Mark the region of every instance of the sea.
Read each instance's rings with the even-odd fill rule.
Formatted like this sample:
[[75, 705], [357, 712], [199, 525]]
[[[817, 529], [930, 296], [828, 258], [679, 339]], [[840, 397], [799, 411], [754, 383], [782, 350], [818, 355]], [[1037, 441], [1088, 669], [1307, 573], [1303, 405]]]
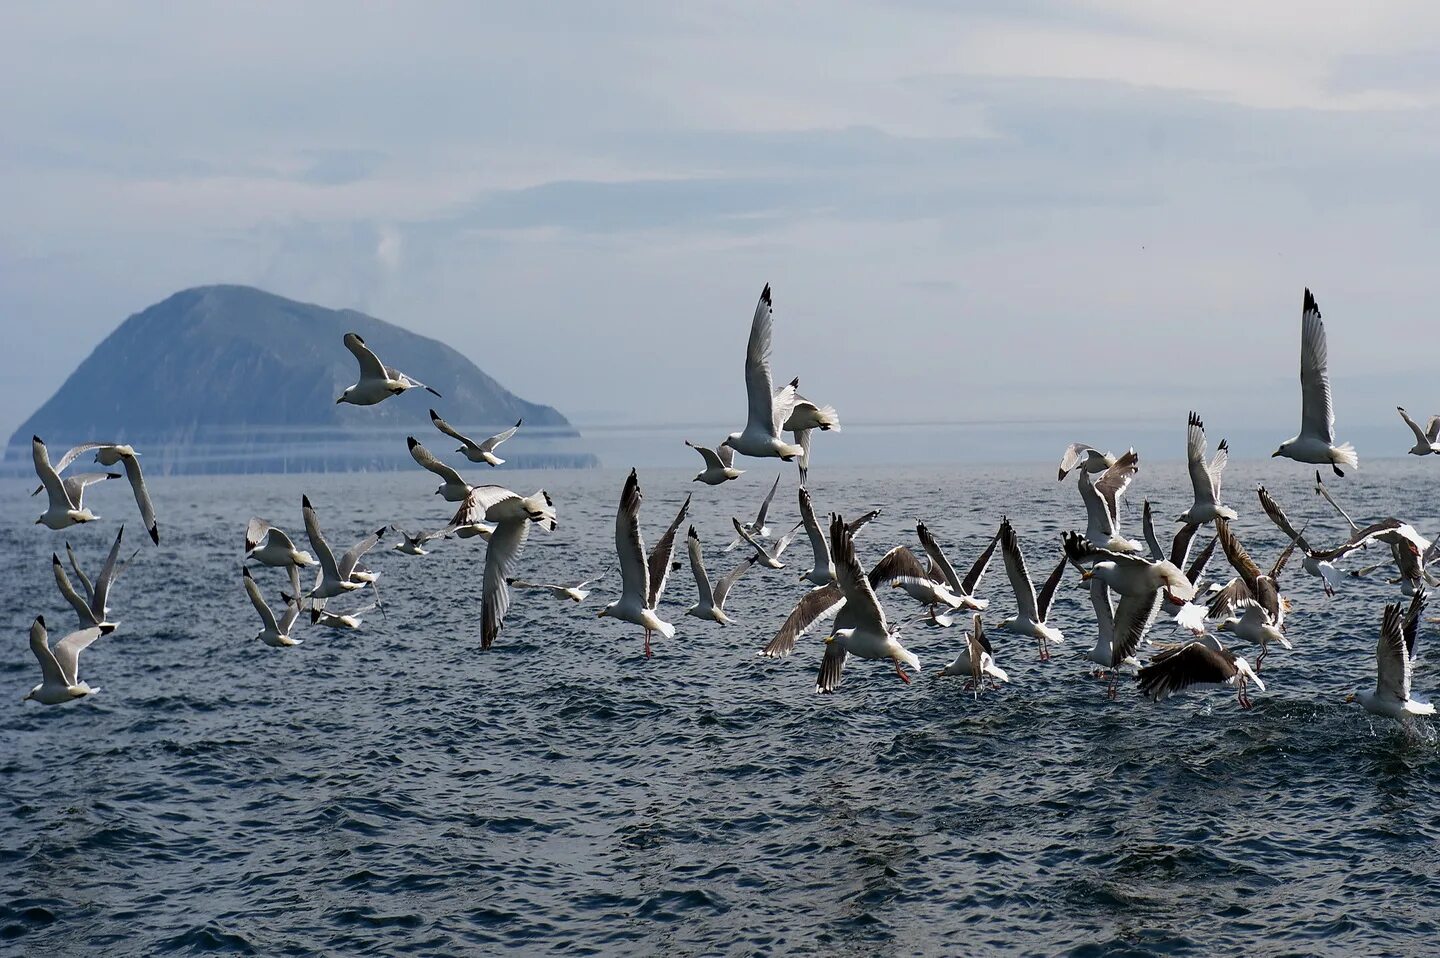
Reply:
[[[42, 508], [25, 480], [6, 479], [0, 501], [0, 847], [0, 953], [22, 955], [1279, 955], [1430, 954], [1440, 937], [1440, 756], [1434, 726], [1373, 718], [1344, 697], [1373, 683], [1382, 607], [1400, 593], [1382, 574], [1347, 579], [1332, 599], [1293, 562], [1283, 574], [1293, 652], [1272, 651], [1248, 712], [1226, 691], [1149, 703], [1128, 679], [1112, 701], [1079, 655], [1094, 638], [1093, 613], [1074, 573], [1061, 586], [1054, 615], [1068, 640], [1044, 663], [1030, 641], [990, 631], [1009, 684], [978, 696], [935, 674], [964, 641], [961, 632], [915, 623], [902, 635], [924, 666], [909, 686], [887, 664], [852, 660], [838, 694], [814, 693], [824, 626], [779, 661], [756, 656], [803, 593], [809, 551], [802, 537], [782, 570], [751, 569], [732, 592], [730, 628], [684, 616], [695, 590], [688, 566], [672, 575], [661, 609], [679, 633], [645, 659], [638, 629], [595, 614], [618, 593], [612, 523], [626, 468], [485, 474], [523, 493], [547, 488], [560, 515], [556, 532], [532, 534], [517, 565], [521, 578], [569, 582], [606, 572], [583, 605], [518, 592], [495, 648], [480, 651], [481, 540], [438, 541], [424, 558], [390, 552], [393, 534], [368, 557], [382, 603], [355, 632], [302, 626], [298, 648], [264, 647], [240, 575], [246, 520], [261, 515], [304, 540], [299, 501], [308, 493], [337, 552], [381, 525], [438, 528], [452, 513], [427, 473], [153, 478], [162, 541], [149, 543], [123, 480], [89, 490], [99, 521], [58, 533], [32, 523]], [[1057, 482], [1054, 464], [826, 465], [810, 473], [817, 512], [884, 511], [857, 539], [867, 566], [925, 521], [963, 571], [1008, 514], [1038, 578], [1059, 556], [1059, 533], [1084, 524], [1075, 482]], [[41, 613], [57, 639], [77, 624], [53, 583], [49, 558], [68, 541], [93, 577], [122, 522], [127, 565], [111, 596], [119, 629], [82, 654], [80, 673], [99, 693], [55, 708], [19, 700], [40, 677], [26, 634]], [[779, 534], [798, 521], [794, 467], [751, 460], [743, 477], [718, 489], [691, 482], [695, 468], [641, 469], [646, 543], [658, 538], [687, 496], [712, 579], [735, 566], [730, 517], [751, 518], [778, 471], [783, 477], [768, 523]], [[1252, 491], [1261, 480], [1315, 541], [1340, 542], [1348, 528], [1313, 492], [1313, 470], [1284, 460], [1232, 461], [1223, 495], [1242, 514], [1234, 526], [1257, 563], [1268, 567], [1284, 544]], [[1398, 514], [1429, 535], [1440, 531], [1435, 461], [1377, 459], [1327, 484], [1358, 521]], [[1141, 501], [1150, 498], [1166, 538], [1189, 500], [1183, 462], [1144, 463], [1124, 503], [1125, 532], [1139, 538]], [[1440, 691], [1436, 625], [1423, 624], [1416, 694]], [[998, 555], [981, 587], [992, 623], [1015, 608]], [[899, 590], [881, 593], [892, 620], [920, 611]], [[256, 568], [263, 589], [277, 605], [282, 572]], [[1182, 638], [1167, 617], [1151, 633], [1158, 643]]]

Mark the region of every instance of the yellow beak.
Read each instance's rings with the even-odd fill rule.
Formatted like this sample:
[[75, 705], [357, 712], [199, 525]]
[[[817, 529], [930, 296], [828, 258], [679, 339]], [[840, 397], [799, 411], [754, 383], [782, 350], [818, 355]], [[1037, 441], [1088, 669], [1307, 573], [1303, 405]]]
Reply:
[[1094, 572], [1090, 570], [1086, 570], [1081, 572], [1081, 581], [1087, 581], [1091, 580], [1094, 576]]
[[824, 640], [827, 645], [835, 641], [836, 636], [833, 633]]

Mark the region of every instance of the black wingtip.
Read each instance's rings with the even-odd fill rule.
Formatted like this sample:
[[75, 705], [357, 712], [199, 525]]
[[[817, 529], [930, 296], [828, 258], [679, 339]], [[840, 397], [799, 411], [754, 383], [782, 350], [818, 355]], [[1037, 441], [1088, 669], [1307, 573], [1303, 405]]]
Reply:
[[418, 440], [412, 436], [408, 436], [407, 439], [407, 448], [413, 451], [414, 447], [419, 444]]
[[158, 526], [151, 526], [148, 531], [150, 537], [155, 545], [159, 546], [160, 539], [158, 530]]
[[44, 444], [40, 437], [37, 435], [32, 435], [32, 442], [37, 443]]
[[102, 636], [107, 636], [115, 631], [116, 626], [114, 624], [106, 623], [99, 626], [100, 631]]
[[1304, 302], [1303, 309], [1306, 313], [1314, 311], [1318, 317], [1320, 314], [1316, 301], [1308, 287], [1304, 291]]
[[761, 294], [761, 301], [767, 305], [767, 306], [772, 304], [771, 287], [769, 283], [767, 282]]
[[311, 502], [308, 498], [308, 495], [302, 495], [302, 507], [306, 509], [312, 508]]
[[520, 420], [518, 418], [514, 428], [518, 428], [522, 425], [523, 421], [523, 416]]
[[437, 420], [441, 418], [433, 408], [429, 408], [429, 414], [432, 421]]
[[687, 538], [695, 539], [698, 540], [698, 534], [694, 526], [692, 525], [688, 527]]
[[438, 398], [443, 398], [443, 395], [438, 391], [431, 387], [425, 386], [426, 390]]
[[43, 615], [37, 615], [35, 622], [39, 624], [43, 628], [47, 627], [44, 619]]
[[242, 574], [243, 578], [248, 579], [252, 579], [253, 577], [248, 567], [243, 565], [242, 566]]

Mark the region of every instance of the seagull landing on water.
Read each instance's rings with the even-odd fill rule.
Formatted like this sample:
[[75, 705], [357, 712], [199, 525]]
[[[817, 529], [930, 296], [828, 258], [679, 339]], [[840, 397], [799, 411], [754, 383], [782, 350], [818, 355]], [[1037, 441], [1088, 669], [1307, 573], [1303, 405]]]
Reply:
[[357, 383], [346, 388], [336, 402], [358, 405], [373, 405], [413, 388], [422, 388], [440, 398], [441, 393], [391, 367], [385, 366], [367, 346], [362, 338], [354, 332], [344, 334], [344, 344], [359, 363], [359, 378]]
[[32, 440], [32, 456], [34, 467], [48, 498], [47, 510], [35, 521], [53, 530], [60, 530], [77, 524], [93, 521], [100, 518], [83, 505], [83, 496], [85, 488], [96, 482], [120, 477], [118, 473], [92, 473], [74, 474], [61, 480], [56, 469], [51, 467], [46, 446], [37, 435]]
[[955, 658], [935, 676], [966, 676], [965, 691], [975, 691], [977, 697], [984, 681], [988, 679], [992, 688], [998, 687], [998, 683], [1009, 682], [1008, 674], [996, 665], [993, 658], [993, 649], [984, 632], [981, 616], [977, 614], [973, 615], [972, 629], [967, 633], [966, 642]]
[[1247, 693], [1247, 685], [1252, 684], [1261, 691], [1265, 690], [1264, 684], [1245, 659], [1224, 648], [1213, 635], [1204, 635], [1175, 648], [1161, 651], [1136, 674], [1141, 694], [1158, 702], [1189, 688], [1208, 689], [1229, 687], [1235, 689], [1239, 706], [1245, 709], [1252, 708], [1252, 703]]
[[1415, 435], [1416, 444], [1407, 452], [1412, 455], [1423, 456], [1433, 454], [1440, 454], [1440, 416], [1433, 415], [1429, 418], [1426, 428], [1422, 431], [1418, 424], [1412, 419], [1403, 407], [1396, 406], [1399, 414]]
[[30, 646], [40, 665], [42, 673], [42, 683], [35, 686], [22, 698], [22, 702], [32, 699], [46, 705], [56, 705], [101, 691], [97, 686], [93, 688], [78, 679], [78, 658], [80, 653], [102, 635], [107, 635], [114, 630], [112, 626], [94, 627], [68, 634], [51, 648], [43, 616], [36, 616], [30, 631]]
[[464, 454], [469, 461], [476, 463], [486, 463], [493, 467], [501, 465], [506, 461], [494, 455], [494, 450], [502, 443], [513, 437], [524, 420], [520, 418], [511, 428], [477, 443], [463, 435], [445, 421], [431, 408], [429, 412], [432, 422], [439, 431], [461, 442], [462, 446], [456, 451]]
[[1387, 605], [1384, 610], [1381, 633], [1376, 652], [1376, 686], [1374, 691], [1359, 690], [1347, 697], [1346, 702], [1358, 702], [1370, 713], [1403, 720], [1411, 716], [1435, 714], [1435, 707], [1430, 702], [1413, 698], [1411, 688], [1413, 648], [1425, 600], [1417, 595], [1408, 614], [1402, 614], [1398, 604]]
[[732, 448], [722, 443], [717, 449], [701, 446], [686, 439], [685, 444], [700, 453], [706, 468], [692, 479], [710, 485], [719, 485], [725, 482], [739, 477], [745, 471], [734, 468], [733, 463], [735, 453]]
[[774, 390], [770, 362], [773, 319], [770, 287], [767, 283], [761, 295], [753, 319], [745, 360], [745, 377], [748, 406], [747, 422], [743, 431], [730, 434], [723, 443], [743, 455], [760, 458], [779, 458], [790, 461], [804, 454], [804, 449], [800, 445], [787, 443], [780, 438], [782, 428], [793, 412], [798, 381], [794, 380], [778, 392]]
[[1358, 468], [1358, 458], [1352, 444], [1334, 445], [1335, 420], [1328, 371], [1328, 352], [1326, 335], [1320, 311], [1308, 287], [1304, 292], [1300, 371], [1302, 394], [1302, 422], [1299, 435], [1282, 443], [1271, 457], [1284, 457], [1301, 462], [1331, 466], [1337, 476], [1344, 476], [1341, 466]]

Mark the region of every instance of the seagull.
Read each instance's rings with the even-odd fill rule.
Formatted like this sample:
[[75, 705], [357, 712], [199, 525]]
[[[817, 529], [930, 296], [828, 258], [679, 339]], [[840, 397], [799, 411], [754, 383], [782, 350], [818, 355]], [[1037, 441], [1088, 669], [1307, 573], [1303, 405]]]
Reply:
[[[154, 510], [144, 480], [138, 458], [139, 454], [129, 445], [114, 443], [97, 443], [93, 442], [79, 445], [67, 451], [55, 465], [55, 473], [62, 473], [79, 455], [95, 450], [94, 462], [110, 468], [118, 464], [122, 465], [140, 511], [142, 521], [153, 542], [158, 545], [159, 535]], [[34, 496], [44, 489], [43, 485], [32, 492]]]
[[647, 658], [652, 654], [649, 644], [650, 633], [657, 632], [667, 639], [674, 638], [674, 625], [660, 619], [649, 602], [651, 592], [650, 571], [639, 526], [639, 510], [642, 498], [636, 471], [632, 468], [622, 492], [615, 525], [616, 546], [622, 580], [622, 595], [599, 611], [598, 617], [610, 617], [641, 626], [645, 631]]
[[687, 531], [687, 550], [691, 569], [697, 586], [698, 602], [686, 610], [686, 614], [698, 618], [718, 622], [722, 627], [733, 622], [724, 611], [724, 604], [732, 587], [757, 560], [753, 557], [747, 557], [733, 570], [716, 582], [712, 590], [704, 565], [701, 542], [693, 525]]
[[601, 574], [571, 585], [534, 583], [517, 579], [506, 580], [510, 587], [526, 590], [549, 592], [556, 599], [562, 601], [572, 601], [578, 604], [584, 601], [590, 594], [589, 586], [603, 578], [605, 573]]
[[988, 599], [977, 599], [974, 594], [987, 570], [1000, 537], [999, 532], [992, 536], [987, 546], [971, 567], [963, 580], [959, 579], [948, 558], [923, 522], [918, 522], [916, 529], [918, 538], [930, 561], [933, 570], [939, 573], [949, 590], [960, 602], [957, 608], [983, 612], [989, 605]]
[[855, 553], [853, 539], [842, 517], [832, 514], [829, 532], [838, 587], [845, 600], [844, 623], [839, 615], [831, 634], [827, 639], [816, 687], [817, 692], [833, 692], [840, 683], [844, 666], [849, 655], [870, 659], [891, 659], [897, 676], [908, 685], [912, 681], [901, 665], [907, 665], [918, 673], [922, 669], [919, 659], [894, 638], [899, 629], [891, 627], [869, 579], [860, 566]]
[[[832, 616], [836, 617], [838, 626], [846, 624], [848, 617], [842, 616], [846, 598], [836, 582], [810, 590], [802, 597], [770, 642], [756, 654], [769, 658], [782, 658], [793, 652], [798, 638], [819, 622]], [[877, 589], [901, 576], [923, 576], [925, 571], [915, 554], [906, 546], [897, 546], [885, 554], [871, 570], [868, 576], [872, 589]], [[860, 525], [860, 520], [854, 520], [847, 527], [852, 537]]]
[[1262, 484], [1256, 490], [1263, 509], [1278, 529], [1292, 541], [1303, 555], [1302, 568], [1308, 574], [1320, 579], [1326, 596], [1334, 596], [1336, 588], [1342, 577], [1338, 569], [1330, 562], [1316, 558], [1315, 551], [1304, 537], [1303, 530], [1296, 531], [1283, 510]]
[[1117, 697], [1120, 670], [1124, 666], [1139, 667], [1135, 652], [1156, 618], [1161, 607], [1161, 590], [1156, 590], [1147, 597], [1142, 595], [1122, 595], [1118, 605], [1111, 605], [1111, 590], [1102, 577], [1096, 575], [1089, 579], [1090, 598], [1098, 620], [1099, 633], [1096, 642], [1085, 654], [1086, 658], [1109, 675], [1106, 692], [1111, 699]]
[[757, 540], [739, 520], [732, 517], [732, 524], [738, 536], [755, 551], [755, 560], [769, 569], [781, 569], [785, 567], [780, 561], [780, 557], [789, 546], [803, 523], [798, 523], [787, 533], [777, 541], [772, 549], [767, 549], [764, 544]]
[[311, 610], [311, 620], [312, 624], [338, 630], [358, 630], [363, 622], [362, 615], [377, 608], [378, 603], [373, 602], [368, 605], [358, 608], [347, 613], [339, 613], [324, 609], [315, 608]]
[[461, 442], [462, 446], [456, 451], [464, 454], [471, 463], [486, 463], [493, 467], [501, 465], [506, 461], [494, 455], [494, 451], [500, 444], [513, 437], [524, 420], [519, 418], [514, 426], [477, 444], [456, 430], [437, 414], [433, 407], [429, 412], [431, 420], [439, 431]]
[[1205, 463], [1206, 441], [1203, 422], [1193, 410], [1189, 415], [1187, 437], [1187, 451], [1188, 469], [1194, 493], [1194, 502], [1176, 521], [1203, 524], [1211, 522], [1219, 516], [1233, 521], [1238, 516], [1234, 510], [1219, 504], [1222, 474], [1228, 461], [1228, 443], [1223, 438], [1209, 463]]
[[981, 614], [973, 614], [972, 629], [966, 634], [966, 642], [955, 659], [937, 673], [937, 677], [962, 675], [967, 677], [964, 690], [972, 690], [978, 695], [983, 680], [988, 677], [992, 683], [1009, 682], [1008, 674], [994, 664], [993, 649], [984, 632]]
[[1418, 425], [1408, 414], [1404, 408], [1396, 406], [1397, 410], [1416, 437], [1416, 444], [1407, 452], [1412, 455], [1422, 456], [1440, 453], [1440, 416], [1432, 415], [1427, 422], [1426, 430], [1422, 431]]
[[1331, 494], [1328, 487], [1324, 483], [1320, 471], [1316, 469], [1315, 478], [1315, 493], [1325, 499], [1348, 524], [1352, 532], [1358, 532], [1361, 528], [1338, 503]]
[[[692, 496], [688, 494], [671, 523], [649, 552], [647, 559], [649, 574], [649, 590], [647, 596], [648, 607], [658, 610], [658, 604], [667, 584], [671, 572], [679, 568], [679, 562], [673, 562], [675, 541], [679, 528], [686, 519]], [[649, 635], [646, 639], [647, 655], [649, 647]]]
[[367, 346], [362, 338], [354, 332], [347, 332], [343, 339], [345, 346], [359, 362], [359, 378], [357, 383], [346, 388], [336, 402], [358, 405], [373, 405], [413, 388], [420, 387], [438, 397], [440, 393], [427, 385], [419, 382], [391, 367], [385, 366]]
[[421, 466], [445, 480], [436, 491], [446, 502], [464, 502], [473, 487], [466, 482], [455, 469], [439, 460], [415, 438], [407, 436], [407, 445], [414, 460]]
[[293, 599], [288, 602], [283, 616], [278, 620], [266, 602], [248, 567], [242, 566], [242, 573], [245, 588], [254, 607], [262, 620], [262, 628], [256, 635], [256, 639], [272, 647], [287, 647], [301, 644], [301, 640], [290, 637], [290, 632], [299, 615], [300, 610], [299, 601]]
[[101, 626], [84, 629], [67, 635], [51, 647], [43, 616], [37, 616], [30, 630], [30, 647], [40, 665], [43, 681], [30, 690], [22, 699], [22, 703], [32, 699], [46, 705], [56, 705], [101, 691], [98, 687], [93, 688], [78, 679], [78, 658], [80, 653], [97, 639], [113, 631], [113, 627]]
[[277, 567], [305, 567], [318, 564], [309, 552], [297, 550], [289, 536], [281, 530], [261, 518], [252, 518], [247, 525], [245, 544], [245, 558], [255, 560], [266, 566]]
[[56, 470], [51, 467], [45, 445], [37, 435], [32, 440], [32, 456], [35, 469], [48, 496], [48, 509], [37, 519], [35, 524], [42, 524], [53, 530], [58, 530], [100, 518], [83, 506], [83, 495], [85, 488], [96, 482], [120, 477], [118, 473], [91, 473], [73, 474], [62, 481]]
[[[342, 571], [341, 564], [337, 563], [319, 525], [316, 514], [307, 495], [302, 497], [302, 512], [307, 535], [319, 563], [317, 582], [312, 590], [302, 598], [319, 599], [329, 599], [364, 587], [364, 583], [352, 579], [350, 574], [359, 555], [352, 557], [347, 553], [345, 557], [350, 560], [349, 567]], [[377, 541], [384, 532], [383, 528], [374, 534], [372, 538]], [[297, 601], [303, 597], [295, 596]]]
[[1069, 445], [1062, 456], [1058, 472], [1058, 480], [1063, 481], [1071, 470], [1081, 465], [1086, 473], [1102, 473], [1116, 463], [1116, 458], [1108, 453], [1103, 453], [1084, 443], [1076, 442]]
[[1146, 599], [1163, 590], [1172, 602], [1180, 604], [1194, 597], [1195, 587], [1178, 566], [1168, 560], [1154, 562], [1138, 555], [1117, 553], [1096, 548], [1077, 533], [1069, 532], [1062, 536], [1065, 558], [1082, 570], [1082, 582], [1097, 577], [1105, 581], [1110, 588], [1121, 595]]
[[1277, 626], [1267, 610], [1253, 599], [1243, 599], [1234, 603], [1234, 609], [1241, 615], [1228, 617], [1219, 623], [1217, 630], [1231, 632], [1248, 643], [1258, 645], [1260, 650], [1255, 666], [1257, 672], [1261, 670], [1270, 643], [1274, 642], [1289, 651], [1294, 647]]
[[805, 452], [800, 445], [784, 443], [780, 436], [781, 430], [793, 411], [798, 380], [793, 381], [777, 393], [773, 388], [770, 359], [773, 319], [770, 287], [768, 283], [762, 292], [754, 315], [746, 354], [745, 375], [748, 404], [747, 422], [743, 431], [731, 434], [723, 443], [743, 455], [761, 458], [779, 458], [789, 462]]
[[1392, 559], [1397, 565], [1400, 575], [1396, 581], [1402, 585], [1402, 594], [1408, 596], [1424, 591], [1427, 584], [1433, 586], [1440, 584], [1427, 570], [1426, 565], [1435, 558], [1436, 545], [1418, 533], [1412, 525], [1392, 517], [1373, 524], [1352, 534], [1351, 539], [1334, 549], [1315, 552], [1317, 560], [1336, 560], [1374, 541], [1382, 542], [1391, 547]]
[[733, 468], [734, 450], [723, 443], [716, 449], [698, 445], [686, 439], [684, 444], [700, 453], [706, 468], [692, 479], [710, 485], [719, 485], [727, 481], [737, 478], [746, 471]]
[[483, 578], [482, 611], [482, 650], [490, 649], [501, 630], [510, 601], [507, 582], [511, 577], [514, 564], [533, 524], [538, 524], [549, 533], [558, 526], [557, 514], [550, 496], [543, 488], [527, 498], [498, 485], [482, 485], [474, 488], [475, 510], [483, 510], [483, 519], [494, 527], [487, 546]]
[[[770, 538], [771, 530], [766, 524], [766, 520], [771, 503], [775, 495], [780, 479], [778, 473], [771, 489], [762, 503], [753, 523], [739, 525], [754, 540]], [[729, 544], [724, 551], [733, 551], [744, 539], [744, 535], [737, 535], [736, 539]]]
[[1252, 683], [1261, 691], [1265, 690], [1264, 684], [1245, 659], [1226, 649], [1212, 635], [1204, 635], [1175, 648], [1161, 651], [1144, 667], [1140, 669], [1137, 677], [1141, 693], [1157, 702], [1162, 701], [1173, 694], [1191, 688], [1208, 688], [1231, 687], [1237, 690], [1237, 701], [1241, 708], [1248, 709], [1253, 705], [1246, 692], [1247, 685]]
[[1087, 513], [1087, 538], [1115, 552], [1139, 552], [1144, 548], [1141, 544], [1125, 538], [1119, 532], [1118, 501], [1130, 484], [1138, 469], [1138, 454], [1132, 448], [1099, 474], [1099, 481], [1091, 481], [1091, 471], [1083, 469], [1079, 472], [1078, 485]]
[[999, 531], [999, 539], [1006, 570], [1015, 596], [1018, 609], [1017, 615], [998, 622], [997, 628], [1036, 639], [1038, 643], [1040, 661], [1048, 661], [1050, 657], [1049, 645], [1064, 643], [1063, 632], [1047, 624], [1048, 614], [1067, 560], [1063, 555], [1043, 585], [1037, 598], [1019, 542], [1009, 521], [1004, 518]]
[[1320, 311], [1308, 287], [1304, 293], [1300, 371], [1302, 394], [1302, 421], [1299, 435], [1282, 443], [1271, 457], [1284, 457], [1301, 462], [1331, 466], [1337, 476], [1344, 476], [1341, 466], [1358, 469], [1358, 458], [1352, 444], [1334, 445], [1334, 414], [1328, 372], [1328, 351], [1325, 331]]
[[495, 526], [484, 521], [485, 508], [480, 504], [480, 498], [473, 488], [451, 519], [446, 529], [446, 537], [453, 536], [464, 539], [479, 537], [488, 542], [494, 532]]
[[[800, 576], [800, 582], [808, 582], [817, 587], [829, 585], [835, 581], [833, 565], [830, 555], [830, 547], [823, 530], [816, 518], [810, 494], [806, 486], [800, 485], [798, 495], [801, 523], [805, 529], [813, 551], [813, 566]], [[853, 535], [880, 514], [880, 510], [873, 510], [848, 523], [849, 532]]]
[[[109, 621], [108, 595], [116, 579], [125, 566], [117, 566], [116, 562], [123, 537], [124, 525], [119, 530], [99, 576], [92, 585], [89, 579], [82, 575], [67, 542], [67, 553], [78, 577], [88, 597], [82, 599], [71, 583], [60, 561], [58, 554], [52, 553], [52, 571], [59, 590], [78, 615], [81, 628], [108, 626], [112, 628], [119, 624]], [[137, 549], [130, 559], [139, 554]]]
[[1398, 604], [1389, 604], [1384, 607], [1381, 632], [1376, 651], [1376, 686], [1374, 691], [1358, 690], [1346, 698], [1347, 703], [1358, 702], [1370, 713], [1403, 720], [1410, 716], [1435, 714], [1434, 704], [1413, 698], [1411, 687], [1413, 670], [1409, 648], [1413, 646], [1414, 634], [1419, 618], [1418, 614], [1411, 618], [1402, 614]]
[[1275, 628], [1283, 631], [1288, 602], [1279, 593], [1278, 579], [1295, 547], [1294, 539], [1285, 547], [1268, 573], [1262, 573], [1230, 528], [1228, 520], [1218, 519], [1215, 523], [1217, 538], [1229, 563], [1239, 575], [1214, 594], [1206, 614], [1211, 618], [1228, 618], [1243, 600], [1252, 599], [1263, 608]]
[[449, 525], [440, 529], [412, 534], [393, 524], [390, 528], [397, 532], [401, 537], [402, 541], [392, 546], [392, 551], [397, 551], [407, 555], [416, 556], [422, 556], [430, 554], [423, 546], [436, 539], [445, 538], [457, 530], [457, 526]]
[[[1189, 557], [1193, 540], [1200, 527], [1194, 523], [1187, 523], [1178, 530], [1173, 540], [1169, 560], [1176, 568], [1183, 568], [1185, 577], [1195, 591], [1190, 599], [1180, 600], [1168, 592], [1162, 593], [1165, 602], [1179, 608], [1174, 620], [1178, 625], [1197, 635], [1204, 634], [1208, 607], [1195, 601], [1202, 593], [1201, 580], [1212, 557], [1217, 543], [1217, 538], [1213, 536], [1192, 562]], [[1165, 559], [1163, 554], [1151, 555], [1155, 562]], [[1153, 532], [1146, 536], [1155, 546]]]
[[795, 444], [802, 450], [797, 460], [802, 488], [806, 484], [808, 477], [809, 455], [812, 430], [840, 432], [840, 423], [836, 410], [830, 406], [821, 406], [795, 393], [793, 409], [781, 428], [792, 433]]

